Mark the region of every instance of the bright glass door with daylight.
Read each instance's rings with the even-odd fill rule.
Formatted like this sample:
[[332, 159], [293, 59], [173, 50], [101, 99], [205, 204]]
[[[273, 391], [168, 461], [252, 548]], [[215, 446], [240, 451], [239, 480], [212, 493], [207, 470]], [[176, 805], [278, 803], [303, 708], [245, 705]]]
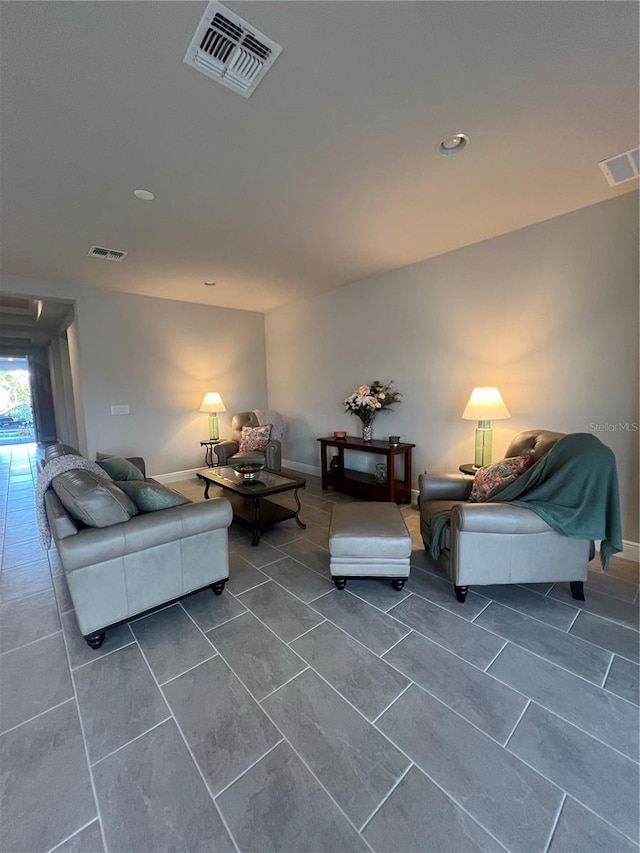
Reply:
[[21, 444], [35, 441], [34, 422], [29, 365], [26, 357], [0, 357], [0, 445]]

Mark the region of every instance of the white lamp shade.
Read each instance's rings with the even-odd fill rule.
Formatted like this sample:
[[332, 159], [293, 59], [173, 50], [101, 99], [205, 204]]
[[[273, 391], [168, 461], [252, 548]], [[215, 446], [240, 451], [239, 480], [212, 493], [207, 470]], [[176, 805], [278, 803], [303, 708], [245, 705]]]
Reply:
[[486, 420], [490, 421], [493, 420], [510, 418], [510, 414], [497, 387], [482, 386], [474, 388], [462, 416], [463, 419], [478, 420], [476, 421]]
[[225, 412], [226, 408], [219, 393], [217, 392], [207, 392], [204, 397], [199, 411], [204, 412]]

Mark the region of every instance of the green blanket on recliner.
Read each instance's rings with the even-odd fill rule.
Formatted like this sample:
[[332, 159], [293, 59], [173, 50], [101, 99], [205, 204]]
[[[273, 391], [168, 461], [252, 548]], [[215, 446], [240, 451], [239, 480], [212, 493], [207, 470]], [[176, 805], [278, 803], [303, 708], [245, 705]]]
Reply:
[[[603, 569], [607, 571], [610, 555], [622, 551], [622, 537], [616, 464], [614, 453], [592, 434], [577, 433], [567, 435], [557, 441], [547, 454], [522, 475], [490, 495], [488, 502], [509, 502], [529, 509], [537, 514], [553, 529], [570, 537], [582, 539], [601, 540], [600, 556]], [[433, 515], [430, 553], [435, 559], [439, 555], [450, 518], [450, 510]]]

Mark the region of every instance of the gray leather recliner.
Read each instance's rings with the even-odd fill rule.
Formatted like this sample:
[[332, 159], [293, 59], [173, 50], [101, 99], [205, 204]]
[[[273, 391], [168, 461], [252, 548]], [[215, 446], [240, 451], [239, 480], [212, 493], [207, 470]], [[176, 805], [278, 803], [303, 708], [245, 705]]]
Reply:
[[[532, 510], [507, 503], [468, 503], [474, 477], [461, 474], [424, 474], [419, 475], [419, 497], [421, 534], [428, 552], [431, 539], [431, 522], [434, 515], [443, 510], [451, 510], [451, 518], [438, 560], [453, 581], [458, 601], [464, 602], [469, 585], [558, 582], [569, 581], [574, 598], [583, 599], [583, 583], [587, 578], [587, 567], [594, 554], [593, 541], [572, 538], [554, 530]], [[537, 462], [564, 434], [541, 430], [530, 430], [517, 435], [506, 450], [505, 458], [530, 453]]]
[[242, 463], [265, 463], [266, 467], [273, 471], [281, 471], [281, 441], [277, 439], [271, 439], [264, 450], [244, 451], [239, 450], [243, 427], [256, 427], [260, 425], [254, 411], [248, 411], [234, 414], [231, 421], [231, 429], [232, 435], [230, 439], [222, 441], [214, 447], [218, 466], [232, 465]]

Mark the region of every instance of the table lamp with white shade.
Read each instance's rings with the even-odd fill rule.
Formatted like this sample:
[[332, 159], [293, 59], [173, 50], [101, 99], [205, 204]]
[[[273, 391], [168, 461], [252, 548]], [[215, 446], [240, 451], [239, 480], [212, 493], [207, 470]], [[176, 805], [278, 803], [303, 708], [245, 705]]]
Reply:
[[474, 388], [462, 416], [463, 419], [477, 420], [477, 427], [475, 433], [475, 450], [474, 467], [478, 468], [490, 464], [492, 459], [492, 441], [493, 431], [491, 425], [492, 420], [509, 418], [510, 414], [497, 387], [482, 386]]
[[217, 441], [219, 438], [219, 429], [217, 413], [227, 411], [219, 392], [207, 392], [203, 399], [200, 411], [209, 413], [209, 441]]

